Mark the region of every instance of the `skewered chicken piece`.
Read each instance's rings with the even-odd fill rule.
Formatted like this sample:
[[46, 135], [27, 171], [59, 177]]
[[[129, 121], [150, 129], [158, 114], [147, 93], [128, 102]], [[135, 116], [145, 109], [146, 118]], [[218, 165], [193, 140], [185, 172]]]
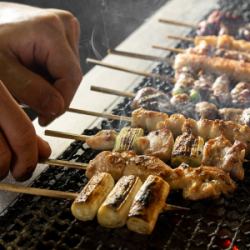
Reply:
[[169, 183], [172, 189], [178, 188], [183, 190], [183, 196], [185, 199], [196, 200], [211, 198], [218, 198], [222, 194], [226, 195], [235, 191], [236, 185], [232, 180], [229, 175], [222, 170], [221, 169], [208, 166], [201, 166], [197, 168], [192, 168], [185, 164], [181, 164], [178, 168], [174, 169], [174, 172], [171, 178], [172, 179], [171, 183], [169, 180]]
[[159, 215], [164, 208], [166, 200], [170, 190], [168, 183], [164, 181], [161, 177], [149, 175], [137, 194], [136, 195], [131, 207], [129, 211], [127, 223], [128, 229], [135, 232], [142, 234], [151, 234], [154, 228]]
[[231, 142], [222, 136], [212, 139], [208, 140], [205, 144], [203, 152], [202, 164], [204, 165], [215, 166], [222, 169], [226, 172], [230, 173], [231, 176], [240, 180], [244, 180], [244, 170], [243, 165], [245, 154], [245, 145], [239, 141], [235, 141], [233, 146]]
[[250, 83], [242, 82], [241, 82], [237, 84], [231, 92], [232, 100], [233, 103], [240, 107], [249, 107], [250, 103]]
[[[129, 211], [130, 208], [135, 196], [140, 188], [142, 184], [141, 180], [137, 177], [133, 175], [124, 176], [119, 179], [115, 186], [109, 194], [98, 210], [97, 217], [98, 223], [103, 226], [109, 228], [116, 228], [124, 226], [126, 223]], [[165, 204], [165, 198], [164, 203]]]
[[161, 110], [162, 112], [169, 113], [173, 108], [170, 103], [170, 97], [161, 91], [154, 88], [149, 87], [145, 87], [145, 88], [140, 89], [135, 96], [131, 104], [132, 109], [136, 109], [140, 107], [148, 108], [151, 107], [156, 107], [157, 110]]
[[[207, 102], [200, 102], [195, 105], [195, 111], [198, 117], [198, 119], [208, 119], [213, 120], [218, 118], [218, 110], [215, 104]], [[230, 118], [229, 120], [231, 120]]]
[[[223, 108], [218, 110], [219, 114], [219, 117], [226, 121], [234, 121], [238, 123], [242, 123], [240, 121], [243, 111], [243, 109], [235, 108]], [[242, 124], [244, 124], [243, 122]]]
[[213, 93], [212, 98], [216, 98], [214, 99], [219, 103], [226, 104], [226, 105], [231, 102], [230, 87], [230, 82], [227, 76], [225, 75], [221, 75], [223, 76], [218, 77], [215, 81], [212, 86], [212, 91]]
[[120, 153], [103, 151], [90, 161], [86, 173], [87, 177], [90, 178], [97, 173], [104, 172], [110, 173], [116, 181], [124, 175], [134, 175], [139, 177], [144, 182], [149, 175], [155, 175], [161, 177], [170, 184], [171, 189], [182, 189], [183, 191], [184, 198], [193, 200], [217, 197], [221, 194], [227, 194], [232, 192], [235, 190], [236, 186], [230, 176], [221, 169], [208, 166], [201, 166], [197, 168], [193, 168], [183, 164], [174, 170], [157, 158], [152, 156], [145, 156], [143, 155], [139, 156], [132, 152], [124, 152]]
[[250, 108], [246, 109], [244, 109], [241, 116], [240, 121], [241, 124], [245, 124], [250, 127]]
[[90, 148], [97, 150], [108, 150], [113, 149], [115, 145], [115, 141], [117, 137], [118, 133], [114, 130], [102, 130], [93, 136], [89, 136], [85, 141]]
[[246, 81], [250, 82], [250, 63], [243, 63], [239, 61], [217, 57], [210, 57], [205, 55], [189, 54], [178, 54], [175, 59], [174, 68], [176, 72], [176, 76], [178, 79], [178, 73], [182, 68], [186, 66], [190, 66], [197, 72], [201, 70], [206, 73], [212, 73], [219, 76], [225, 74], [232, 80], [237, 81]]
[[146, 136], [138, 138], [138, 139], [135, 144], [135, 151], [146, 155], [150, 155], [155, 156], [159, 158], [164, 161], [168, 161], [171, 159], [171, 155], [174, 143], [174, 139], [172, 133], [167, 129], [162, 129], [160, 130], [152, 131]]

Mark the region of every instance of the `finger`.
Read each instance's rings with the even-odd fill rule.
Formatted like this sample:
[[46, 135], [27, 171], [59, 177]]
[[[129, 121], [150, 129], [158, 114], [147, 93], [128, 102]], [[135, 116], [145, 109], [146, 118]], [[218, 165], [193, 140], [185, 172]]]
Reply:
[[50, 46], [50, 52], [46, 64], [49, 72], [54, 79], [56, 79], [54, 83], [54, 87], [60, 92], [64, 99], [65, 109], [68, 107], [81, 81], [82, 77], [82, 73], [80, 63], [76, 58], [67, 42], [65, 40], [60, 42], [60, 44], [53, 44], [54, 40]]
[[79, 60], [79, 48], [80, 30], [80, 25], [78, 19], [71, 14], [70, 12], [62, 10], [54, 9], [52, 9], [52, 12], [57, 14], [61, 20], [62, 20], [65, 31], [66, 36], [70, 46], [77, 57]]
[[10, 151], [9, 146], [2, 132], [0, 130], [0, 180], [4, 179], [8, 174], [10, 168], [11, 158], [11, 149]]
[[31, 122], [24, 112], [21, 110], [15, 101], [8, 92], [4, 85], [0, 81], [0, 92], [1, 96], [0, 101], [0, 125], [3, 132], [10, 147], [12, 152], [11, 169], [13, 177], [18, 180], [22, 181], [28, 178], [32, 173], [36, 166], [38, 158], [37, 140], [34, 128]]
[[[63, 113], [65, 104], [62, 96], [59, 91], [58, 91], [39, 75], [32, 72], [19, 63], [15, 58], [7, 58], [4, 61], [5, 66], [0, 68], [2, 79], [5, 83], [10, 92], [21, 102], [29, 106], [37, 112], [38, 114], [48, 118], [50, 120]], [[5, 69], [8, 67], [8, 70]]]
[[42, 137], [37, 136], [38, 151], [39, 153], [39, 162], [40, 160], [44, 160], [46, 159], [50, 156], [51, 152], [51, 149], [48, 143], [41, 138]]

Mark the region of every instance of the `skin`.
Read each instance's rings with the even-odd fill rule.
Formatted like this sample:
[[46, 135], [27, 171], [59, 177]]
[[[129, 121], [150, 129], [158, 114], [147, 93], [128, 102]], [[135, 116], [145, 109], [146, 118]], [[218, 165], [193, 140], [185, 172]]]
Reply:
[[79, 59], [79, 54], [78, 47], [80, 32], [78, 20], [70, 12], [54, 9], [42, 9], [23, 5], [8, 3], [0, 3], [0, 78], [2, 81], [0, 87], [0, 179], [4, 178], [10, 170], [14, 178], [18, 180], [24, 180], [30, 177], [38, 161], [42, 158], [48, 158], [50, 151], [49, 145], [36, 135], [34, 128], [30, 120], [19, 107], [18, 103], [27, 105], [37, 112], [40, 125], [47, 125], [67, 109], [79, 85], [82, 78], [82, 74]]

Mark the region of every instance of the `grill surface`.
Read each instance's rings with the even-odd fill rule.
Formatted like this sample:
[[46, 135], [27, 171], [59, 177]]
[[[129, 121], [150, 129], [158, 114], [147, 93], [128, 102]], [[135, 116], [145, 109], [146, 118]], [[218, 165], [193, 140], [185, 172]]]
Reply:
[[[238, 184], [238, 189], [233, 196], [219, 199], [195, 202], [190, 202], [183, 200], [179, 192], [172, 193], [168, 199], [169, 203], [190, 207], [191, 211], [187, 213], [179, 213], [173, 212], [161, 215], [153, 234], [149, 236], [144, 236], [133, 233], [124, 228], [114, 230], [102, 228], [95, 220], [90, 222], [81, 222], [74, 219], [70, 211], [70, 201], [36, 197], [21, 195], [0, 219], [0, 249], [102, 249], [197, 249], [250, 249], [250, 170], [246, 168], [246, 176], [244, 182]], [[87, 181], [83, 171], [51, 168], [41, 174], [39, 178], [34, 182], [33, 186], [43, 188], [78, 192]], [[82, 142], [73, 142], [59, 159], [87, 162], [99, 152], [88, 149]], [[242, 5], [236, 1], [220, 1], [221, 7], [225, 9], [235, 10], [242, 14], [249, 22], [250, 16], [250, 3], [242, 1]], [[171, 86], [163, 82], [146, 79], [135, 90], [145, 86], [151, 86], [168, 92]], [[95, 134], [99, 129], [110, 128], [118, 128], [124, 125], [116, 121], [110, 122], [104, 119], [99, 128], [84, 131], [84, 134]], [[112, 111], [116, 114], [131, 114], [130, 100], [126, 98]], [[158, 73], [173, 75], [171, 68], [160, 64], [154, 71]]]

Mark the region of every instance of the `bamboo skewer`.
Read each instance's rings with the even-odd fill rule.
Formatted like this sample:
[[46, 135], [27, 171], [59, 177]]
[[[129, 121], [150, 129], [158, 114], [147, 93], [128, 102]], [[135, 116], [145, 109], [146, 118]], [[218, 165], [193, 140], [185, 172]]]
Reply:
[[81, 114], [93, 116], [105, 118], [109, 119], [118, 120], [122, 121], [131, 122], [131, 118], [126, 116], [123, 116], [115, 115], [103, 112], [97, 112], [82, 110], [83, 109], [68, 108], [67, 111], [69, 112]]
[[50, 190], [38, 188], [28, 187], [21, 185], [14, 184], [0, 183], [0, 190], [5, 191], [19, 193], [28, 194], [38, 196], [43, 196], [52, 198], [69, 199], [75, 199], [78, 195], [78, 193], [67, 192], [54, 190]]
[[125, 67], [112, 64], [108, 63], [93, 59], [89, 58], [87, 58], [86, 61], [87, 63], [91, 63], [97, 65], [109, 68], [121, 71], [129, 73], [146, 77], [154, 78], [159, 79], [163, 81], [173, 81], [173, 78], [167, 76], [154, 73], [149, 73], [144, 71], [136, 70]]
[[179, 36], [169, 35], [168, 34], [167, 38], [176, 40], [180, 40], [190, 42], [194, 42], [194, 38], [190, 37]]
[[76, 140], [83, 141], [87, 141], [85, 140], [92, 136], [85, 135], [81, 135], [72, 133], [66, 133], [58, 131], [46, 130], [44, 131], [45, 135], [50, 136], [52, 136], [60, 138], [64, 138]]
[[169, 24], [173, 25], [186, 27], [191, 28], [198, 28], [199, 26], [195, 24], [185, 22], [173, 20], [162, 18], [158, 19], [158, 21], [162, 23]]
[[129, 57], [134, 58], [145, 60], [156, 61], [167, 63], [171, 63], [171, 62], [168, 58], [156, 56], [143, 54], [128, 52], [119, 50], [109, 49], [108, 52], [110, 54], [116, 55]]
[[125, 97], [134, 98], [136, 95], [135, 94], [130, 92], [120, 91], [112, 89], [101, 87], [96, 86], [92, 85], [91, 88], [92, 91], [103, 93], [115, 95]]
[[[77, 193], [61, 191], [44, 189], [31, 187], [27, 187], [22, 185], [3, 183], [0, 183], [0, 189], [1, 191], [5, 191], [17, 193], [27, 194], [31, 195], [48, 197], [52, 198], [67, 199], [73, 200], [76, 199], [79, 194]], [[173, 205], [169, 204], [165, 204], [163, 211], [168, 211], [179, 210], [188, 211], [191, 209], [190, 208]]]
[[183, 53], [184, 51], [184, 49], [177, 48], [173, 48], [164, 46], [156, 45], [152, 45], [153, 48], [158, 49], [164, 50], [176, 53]]
[[[72, 162], [68, 161], [52, 159], [47, 159], [49, 160], [46, 160], [40, 163], [51, 165], [49, 166], [65, 167], [69, 168], [82, 170], [86, 170], [86, 169], [88, 165], [87, 163]], [[61, 138], [68, 138], [66, 134], [65, 137], [61, 136]], [[56, 133], [58, 132], [56, 131], [55, 131]]]

